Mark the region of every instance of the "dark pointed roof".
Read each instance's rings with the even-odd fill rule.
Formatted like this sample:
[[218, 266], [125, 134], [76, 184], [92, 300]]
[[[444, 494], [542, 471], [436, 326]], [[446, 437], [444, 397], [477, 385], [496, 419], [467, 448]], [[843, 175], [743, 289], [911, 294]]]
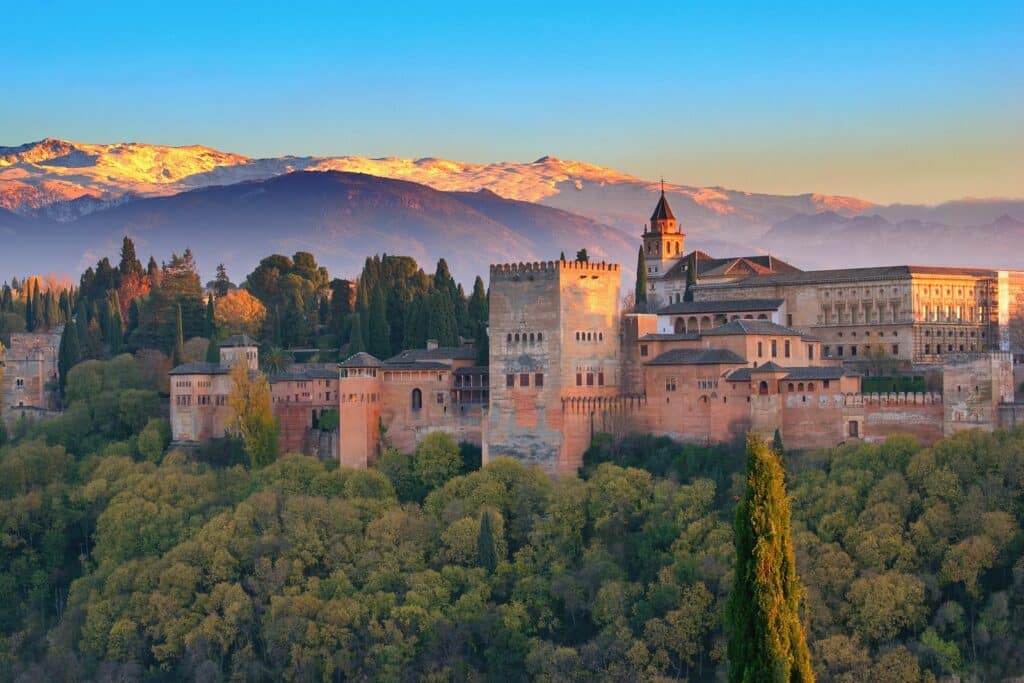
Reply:
[[658, 220], [675, 220], [675, 216], [670, 208], [663, 189], [659, 200], [650, 219], [652, 222]]

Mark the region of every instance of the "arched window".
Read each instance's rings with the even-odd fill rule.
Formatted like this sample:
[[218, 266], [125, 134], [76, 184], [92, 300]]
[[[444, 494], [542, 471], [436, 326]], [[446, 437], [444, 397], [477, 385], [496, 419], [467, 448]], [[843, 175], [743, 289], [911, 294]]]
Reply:
[[514, 334], [514, 338], [517, 343], [520, 341], [520, 337], [519, 333]]
[[674, 326], [674, 330], [676, 334], [680, 334], [685, 332], [686, 328], [684, 319], [680, 317], [675, 320]]
[[422, 409], [422, 391], [418, 388], [414, 388], [411, 393], [411, 409], [414, 411], [418, 411]]
[[807, 387], [807, 391], [810, 392], [814, 392], [815, 390], [815, 386], [813, 382], [812, 383], [808, 383]]
[[537, 341], [540, 342], [542, 341], [542, 333], [537, 333]]
[[788, 392], [793, 392], [794, 390], [794, 384], [789, 382], [787, 388]]
[[511, 343], [512, 341], [512, 335], [513, 334], [509, 333], [507, 335], [507, 343]]
[[534, 333], [529, 333], [529, 342], [532, 343], [535, 341], [535, 337]]
[[768, 395], [768, 385], [767, 381], [762, 380], [759, 384], [759, 395]]

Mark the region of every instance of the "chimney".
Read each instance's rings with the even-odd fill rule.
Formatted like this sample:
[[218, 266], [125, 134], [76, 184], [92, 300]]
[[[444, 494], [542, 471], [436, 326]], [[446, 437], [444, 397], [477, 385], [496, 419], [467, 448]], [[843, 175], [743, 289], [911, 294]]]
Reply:
[[434, 339], [426, 339], [426, 350], [436, 350], [439, 345], [438, 340]]

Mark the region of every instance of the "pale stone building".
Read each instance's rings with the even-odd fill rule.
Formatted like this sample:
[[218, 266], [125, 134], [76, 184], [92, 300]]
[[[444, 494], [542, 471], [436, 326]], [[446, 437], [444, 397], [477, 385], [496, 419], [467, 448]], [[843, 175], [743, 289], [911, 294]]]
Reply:
[[64, 325], [58, 325], [48, 332], [14, 333], [10, 334], [10, 347], [6, 349], [0, 343], [0, 413], [5, 421], [13, 422], [23, 415], [33, 419], [53, 414], [59, 410], [58, 379], [58, 353]]

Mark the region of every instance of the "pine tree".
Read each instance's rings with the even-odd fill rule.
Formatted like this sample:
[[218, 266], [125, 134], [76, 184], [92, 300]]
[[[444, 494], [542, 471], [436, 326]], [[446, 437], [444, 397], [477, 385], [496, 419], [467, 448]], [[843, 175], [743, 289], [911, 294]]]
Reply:
[[725, 611], [728, 635], [729, 683], [813, 682], [814, 678], [800, 614], [804, 591], [798, 579], [790, 527], [790, 510], [784, 482], [784, 474], [778, 458], [760, 437], [750, 433], [747, 440], [746, 494], [736, 508], [734, 536], [736, 563], [733, 588]]
[[360, 314], [357, 312], [352, 314], [351, 319], [352, 327], [349, 341], [348, 354], [350, 356], [360, 352], [366, 351], [366, 347], [363, 340], [362, 329], [362, 325], [360, 319]]
[[636, 275], [635, 294], [635, 310], [642, 313], [647, 311], [647, 278], [645, 257], [643, 245], [639, 248]]
[[136, 254], [135, 246], [132, 240], [126, 234], [123, 239], [118, 270], [122, 276], [132, 274], [141, 276], [144, 272], [141, 263]]
[[497, 566], [497, 556], [489, 512], [485, 509], [481, 516], [480, 524], [477, 542], [477, 565], [486, 570], [488, 574], [492, 574]]
[[180, 304], [176, 308], [177, 317], [176, 318], [176, 332], [173, 350], [173, 365], [176, 367], [184, 363], [184, 344], [183, 331], [182, 312]]
[[561, 250], [559, 259], [561, 262], [565, 262], [566, 260], [565, 252]]
[[58, 372], [59, 386], [62, 397], [66, 387], [68, 373], [81, 359], [81, 352], [76, 325], [68, 323], [65, 327], [62, 335], [58, 353]]
[[153, 287], [158, 286], [160, 281], [160, 269], [153, 256], [150, 256], [147, 266], [146, 271]]
[[226, 295], [231, 290], [231, 283], [226, 272], [226, 266], [221, 262], [217, 267], [213, 288], [215, 296], [222, 297]]
[[587, 252], [586, 247], [578, 251], [576, 255], [576, 262], [589, 262], [589, 256]]

